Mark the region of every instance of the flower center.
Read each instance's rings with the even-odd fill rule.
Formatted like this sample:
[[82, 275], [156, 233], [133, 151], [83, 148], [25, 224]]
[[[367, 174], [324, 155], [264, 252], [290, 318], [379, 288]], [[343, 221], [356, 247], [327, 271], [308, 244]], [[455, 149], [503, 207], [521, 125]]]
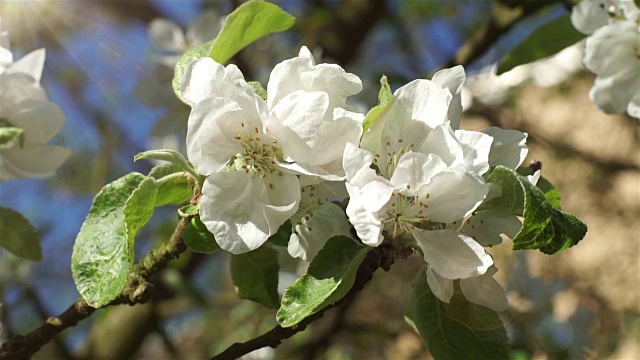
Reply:
[[[227, 171], [244, 171], [253, 175], [263, 178], [269, 173], [276, 171], [276, 160], [282, 159], [282, 152], [279, 148], [275, 146], [276, 142], [274, 139], [271, 143], [265, 143], [257, 126], [253, 132], [245, 131], [233, 137], [239, 144], [243, 151], [232, 156], [226, 168]], [[243, 129], [246, 127], [242, 124]]]
[[378, 168], [381, 176], [390, 179], [398, 164], [399, 159], [406, 153], [413, 151], [415, 145], [414, 143], [406, 144], [403, 139], [399, 139], [396, 144], [392, 143], [389, 139], [386, 143], [386, 152], [379, 153], [375, 153], [373, 162]]
[[410, 227], [416, 224], [424, 224], [432, 221], [424, 215], [425, 211], [429, 206], [426, 201], [431, 197], [429, 193], [417, 196], [409, 196], [398, 193], [393, 193], [390, 207], [385, 214], [385, 218], [381, 219], [387, 231], [391, 232], [393, 238], [402, 235], [410, 233]]

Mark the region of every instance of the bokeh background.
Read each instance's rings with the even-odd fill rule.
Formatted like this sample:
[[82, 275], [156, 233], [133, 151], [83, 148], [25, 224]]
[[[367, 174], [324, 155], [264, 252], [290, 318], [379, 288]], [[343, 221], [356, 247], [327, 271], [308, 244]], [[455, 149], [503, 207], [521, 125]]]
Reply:
[[[511, 339], [513, 359], [640, 359], [640, 133], [637, 121], [624, 115], [610, 116], [598, 113], [587, 95], [595, 77], [581, 68], [582, 43], [568, 49], [552, 59], [516, 69], [497, 78], [493, 64], [541, 24], [567, 13], [569, 2], [531, 0], [541, 11], [534, 12], [498, 35], [486, 50], [464, 60], [469, 78], [464, 94], [463, 128], [478, 129], [494, 125], [529, 132], [530, 159], [543, 162], [543, 175], [560, 189], [564, 209], [582, 218], [590, 226], [586, 238], [577, 246], [556, 255], [511, 251], [509, 241], [491, 250], [511, 306], [503, 315]], [[42, 82], [50, 97], [67, 115], [65, 126], [53, 142], [72, 149], [73, 154], [54, 177], [41, 180], [21, 180], [0, 184], [0, 205], [21, 211], [42, 233], [44, 259], [38, 263], [20, 260], [0, 250], [0, 342], [15, 334], [25, 334], [72, 303], [78, 296], [71, 277], [70, 259], [73, 242], [95, 194], [105, 184], [131, 171], [147, 172], [154, 164], [147, 162], [133, 163], [133, 155], [148, 149], [170, 147], [183, 150], [188, 108], [174, 97], [170, 83], [174, 72], [169, 65], [175, 52], [154, 42], [149, 33], [149, 24], [161, 17], [184, 29], [191, 44], [211, 38], [223, 17], [242, 2], [238, 1], [185, 1], [137, 0], [132, 1], [4, 0], [0, 1], [0, 28], [9, 32], [15, 59], [42, 46], [48, 51]], [[266, 84], [273, 65], [296, 55], [301, 45], [309, 46], [320, 62], [335, 62], [362, 78], [365, 90], [353, 100], [365, 111], [376, 103], [380, 77], [385, 73], [394, 89], [416, 78], [426, 78], [439, 69], [461, 60], [455, 56], [470, 37], [481, 32], [498, 8], [510, 8], [520, 2], [479, 0], [436, 1], [420, 0], [273, 0], [298, 19], [293, 29], [258, 41], [233, 58], [247, 78]], [[105, 309], [55, 339], [35, 356], [41, 359], [165, 359], [197, 359], [210, 357], [235, 342], [245, 341], [275, 326], [274, 312], [247, 301], [238, 300], [230, 280], [227, 254], [206, 255], [185, 254], [155, 278], [156, 296], [150, 304], [135, 307], [119, 306]], [[380, 271], [355, 300], [327, 313], [322, 320], [275, 349], [261, 349], [247, 358], [326, 359], [430, 359], [430, 355], [403, 319], [404, 307], [422, 260], [413, 255], [405, 262], [397, 262], [387, 274]], [[139, 233], [136, 251], [139, 257], [168, 236], [176, 222], [175, 207], [158, 208], [151, 223]], [[283, 259], [281, 285], [292, 282], [305, 265]]]

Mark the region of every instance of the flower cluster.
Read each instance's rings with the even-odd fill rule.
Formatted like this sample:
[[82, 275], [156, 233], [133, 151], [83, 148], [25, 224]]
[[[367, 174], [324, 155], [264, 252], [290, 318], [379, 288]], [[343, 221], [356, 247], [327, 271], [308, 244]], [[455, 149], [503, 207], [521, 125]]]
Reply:
[[585, 0], [573, 7], [571, 18], [574, 27], [582, 33], [590, 35], [586, 41], [585, 56], [583, 60], [585, 67], [597, 75], [594, 85], [589, 94], [591, 99], [601, 111], [612, 114], [626, 111], [629, 115], [640, 119], [640, 11], [632, 0], [603, 0], [599, 1]]
[[283, 62], [275, 67], [268, 83], [266, 100], [257, 95], [234, 64], [224, 67], [209, 58], [196, 59], [186, 70], [182, 85], [183, 95], [192, 105], [187, 138], [188, 156], [199, 172], [206, 175], [200, 206], [201, 219], [223, 249], [237, 254], [258, 248], [290, 218], [293, 229], [288, 250], [292, 256], [310, 260], [331, 236], [350, 234], [343, 209], [329, 200], [350, 197], [345, 213], [360, 241], [369, 246], [378, 246], [384, 241], [398, 242], [419, 250], [428, 265], [428, 283], [436, 296], [447, 303], [452, 297], [454, 280], [459, 280], [464, 295], [472, 301], [499, 310], [506, 308], [507, 302], [501, 287], [493, 278], [496, 269], [492, 258], [484, 249], [501, 243], [501, 233], [513, 237], [522, 226], [517, 216], [495, 211], [476, 211], [481, 204], [499, 196], [501, 190], [486, 183], [482, 176], [493, 166], [500, 165], [515, 169], [522, 163], [527, 153], [525, 133], [492, 127], [479, 132], [458, 129], [462, 110], [461, 93], [466, 76], [461, 66], [440, 71], [430, 80], [416, 80], [398, 89], [368, 130], [362, 134], [364, 115], [349, 110], [345, 100], [362, 89], [360, 79], [335, 65], [315, 64], [308, 50], [303, 47], [298, 57]]
[[[40, 83], [45, 57], [44, 49], [35, 50], [17, 61], [13, 62], [13, 55], [9, 48], [7, 33], [2, 33], [0, 44], [0, 128], [4, 137], [0, 145], [0, 182], [22, 178], [44, 177], [52, 175], [55, 171], [67, 158], [70, 154], [69, 149], [46, 144], [61, 128], [64, 122], [64, 116], [61, 110], [54, 104], [49, 102], [46, 94]], [[9, 136], [13, 133], [17, 136]]]

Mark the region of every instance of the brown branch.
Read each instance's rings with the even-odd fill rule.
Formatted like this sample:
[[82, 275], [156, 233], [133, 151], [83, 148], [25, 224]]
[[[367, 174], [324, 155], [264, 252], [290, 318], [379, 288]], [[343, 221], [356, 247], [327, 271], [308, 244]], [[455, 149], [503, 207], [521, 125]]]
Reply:
[[372, 278], [374, 273], [379, 268], [383, 268], [386, 272], [393, 262], [395, 253], [391, 247], [392, 245], [385, 244], [371, 250], [367, 255], [358, 269], [353, 286], [343, 298], [308, 317], [300, 323], [292, 327], [284, 328], [280, 326], [275, 327], [266, 333], [243, 343], [236, 343], [231, 346], [221, 353], [212, 358], [212, 360], [219, 360], [236, 359], [253, 351], [268, 346], [274, 348], [278, 346], [282, 341], [306, 329], [309, 324], [323, 317], [324, 313], [328, 310], [351, 300]]
[[[106, 306], [122, 304], [134, 305], [149, 302], [151, 295], [151, 284], [147, 281], [149, 276], [165, 266], [172, 259], [177, 257], [187, 249], [182, 239], [184, 231], [191, 220], [183, 217], [178, 223], [172, 235], [168, 241], [152, 251], [137, 264], [133, 268], [128, 284], [119, 296]], [[55, 336], [67, 328], [72, 327], [92, 314], [97, 310], [86, 303], [84, 299], [80, 298], [59, 316], [48, 318], [45, 323], [32, 332], [24, 336], [16, 336], [5, 343], [0, 348], [0, 359], [28, 359], [44, 345], [51, 341]]]
[[452, 67], [456, 65], [468, 65], [489, 50], [497, 41], [501, 37], [507, 33], [515, 24], [549, 5], [564, 2], [561, 0], [540, 0], [538, 1], [522, 1], [523, 5], [515, 6], [502, 2], [494, 1], [489, 20], [470, 36], [460, 48], [453, 59], [452, 58], [443, 68]]

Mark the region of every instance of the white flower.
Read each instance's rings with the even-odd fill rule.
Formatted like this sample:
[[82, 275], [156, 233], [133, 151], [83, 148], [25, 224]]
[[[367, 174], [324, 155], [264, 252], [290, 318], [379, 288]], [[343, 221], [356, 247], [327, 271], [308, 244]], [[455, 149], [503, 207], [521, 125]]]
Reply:
[[0, 147], [0, 181], [5, 181], [21, 178], [47, 177], [53, 175], [55, 171], [67, 158], [70, 154], [69, 149], [45, 144], [58, 133], [64, 122], [64, 116], [59, 108], [54, 104], [49, 102], [44, 90], [40, 85], [40, 80], [45, 58], [45, 49], [36, 50], [15, 62], [9, 49], [0, 46], [0, 127], [6, 128], [11, 127], [22, 129], [23, 135], [20, 141], [7, 142]]
[[208, 57], [189, 64], [182, 83], [184, 97], [194, 104], [188, 121], [187, 148], [188, 157], [200, 173], [208, 176], [203, 187], [200, 208], [201, 220], [214, 235], [221, 248], [236, 254], [259, 248], [288, 219], [297, 211], [300, 198], [300, 185], [297, 177], [284, 171], [278, 164], [278, 160], [282, 160], [282, 152], [278, 145], [277, 140], [265, 133], [264, 122], [268, 116], [267, 104], [253, 92], [244, 81], [238, 69], [232, 65], [225, 68]]
[[416, 80], [397, 90], [392, 101], [383, 114], [363, 137], [361, 150], [349, 144], [345, 150], [344, 163], [347, 179], [346, 185], [350, 196], [347, 213], [361, 240], [371, 246], [378, 246], [383, 240], [382, 232], [386, 231], [392, 238], [413, 237], [422, 250], [426, 261], [439, 273], [449, 278], [466, 278], [483, 274], [492, 263], [491, 258], [478, 243], [466, 235], [445, 228], [447, 223], [469, 216], [488, 194], [488, 186], [480, 176], [489, 169], [488, 159], [493, 137], [479, 132], [458, 130], [454, 132], [448, 123], [451, 93], [434, 82], [426, 80]]
[[597, 75], [594, 85], [589, 94], [590, 98], [596, 105], [599, 110], [609, 114], [626, 112], [632, 116], [640, 119], [640, 11], [632, 1], [610, 1], [583, 1], [574, 7], [571, 16], [572, 22], [579, 31], [591, 35], [586, 41], [585, 56], [583, 60], [585, 67]]
[[361, 80], [354, 74], [346, 73], [339, 65], [327, 64], [316, 65], [312, 55], [306, 47], [302, 47], [298, 57], [279, 63], [272, 71], [267, 88], [268, 98], [267, 102], [271, 113], [267, 123], [268, 130], [275, 138], [287, 138], [281, 144], [286, 163], [282, 166], [301, 174], [315, 175], [327, 180], [336, 181], [345, 179], [342, 167], [342, 157], [346, 143], [358, 144], [361, 134], [364, 115], [346, 110], [346, 98], [363, 90]]
[[363, 115], [345, 110], [346, 98], [362, 90], [361, 82], [355, 75], [347, 73], [336, 65], [315, 65], [309, 51], [303, 47], [298, 57], [285, 61], [274, 68], [268, 86], [268, 101], [264, 101], [251, 90], [236, 66], [230, 65], [225, 68], [210, 58], [197, 59], [187, 67], [182, 83], [182, 94], [193, 106], [188, 125], [187, 144], [188, 156], [200, 173], [208, 176], [204, 186], [201, 204], [201, 219], [215, 236], [222, 248], [236, 254], [258, 248], [288, 219], [298, 211], [298, 218], [294, 218], [294, 240], [290, 250], [294, 256], [310, 259], [324, 243], [319, 229], [332, 225], [334, 234], [344, 234], [344, 216], [338, 212], [339, 208], [321, 197], [319, 206], [298, 208], [301, 196], [299, 181], [295, 174], [313, 175], [323, 179], [335, 181], [343, 179], [342, 156], [346, 143], [358, 143], [361, 133]]

